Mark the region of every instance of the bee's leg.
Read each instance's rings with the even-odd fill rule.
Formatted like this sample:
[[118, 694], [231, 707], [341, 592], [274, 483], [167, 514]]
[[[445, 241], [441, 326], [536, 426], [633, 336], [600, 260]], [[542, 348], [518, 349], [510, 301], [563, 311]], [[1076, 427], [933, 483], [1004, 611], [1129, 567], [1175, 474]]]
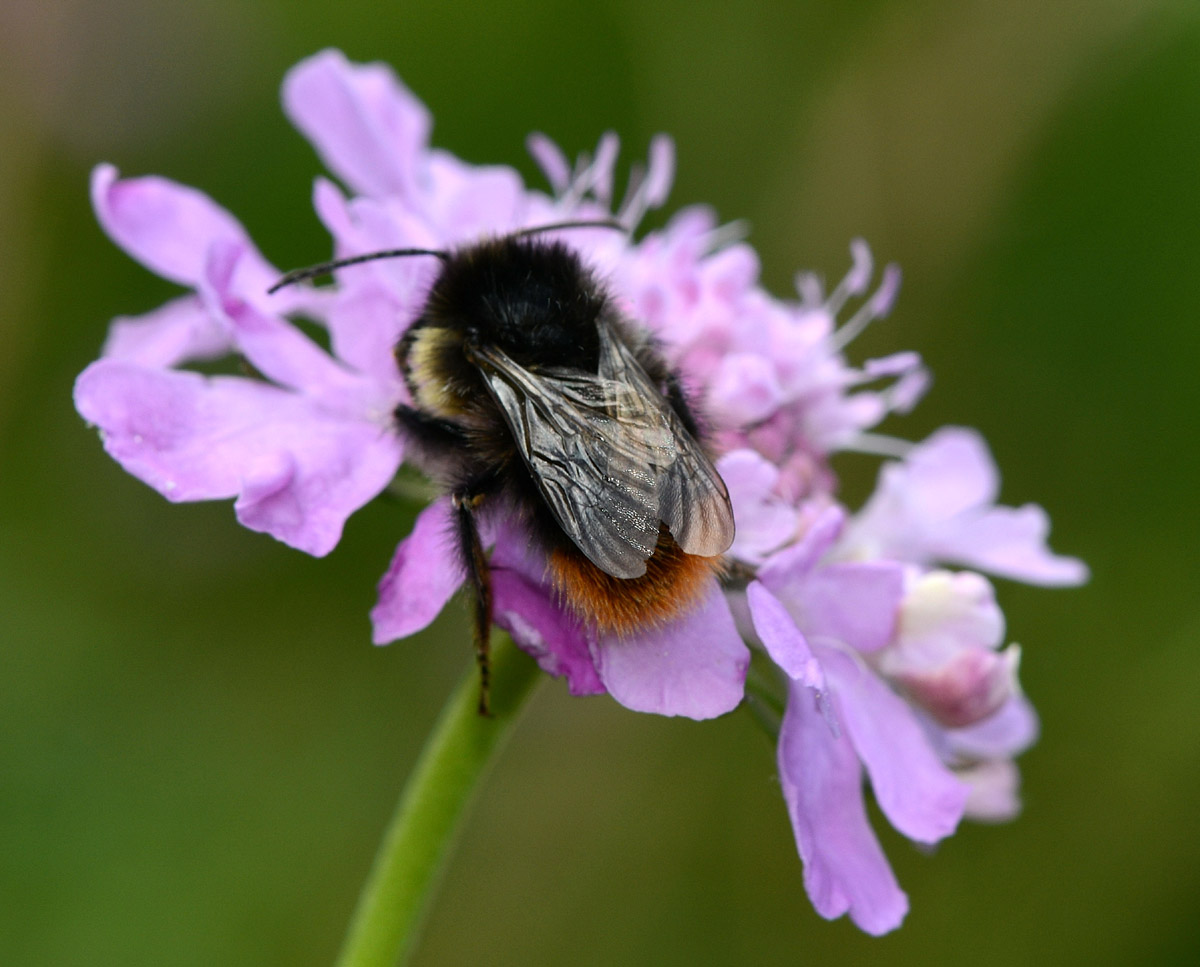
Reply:
[[[493, 472], [470, 476], [452, 491], [451, 497], [461, 558], [474, 594], [473, 637], [481, 681], [479, 708], [480, 714], [489, 716], [490, 663], [489, 650], [492, 611], [492, 590], [489, 564], [480, 537], [475, 514], [487, 495], [498, 490], [499, 480]], [[428, 414], [400, 403], [394, 411], [394, 418], [407, 439], [434, 455], [456, 451], [463, 452], [470, 444], [467, 433], [460, 425]]]
[[486, 716], [490, 715], [489, 701], [490, 677], [489, 645], [492, 619], [492, 589], [490, 568], [479, 533], [475, 514], [484, 498], [484, 493], [476, 488], [464, 487], [451, 494], [458, 536], [463, 558], [474, 594], [473, 637], [480, 674], [479, 714]]

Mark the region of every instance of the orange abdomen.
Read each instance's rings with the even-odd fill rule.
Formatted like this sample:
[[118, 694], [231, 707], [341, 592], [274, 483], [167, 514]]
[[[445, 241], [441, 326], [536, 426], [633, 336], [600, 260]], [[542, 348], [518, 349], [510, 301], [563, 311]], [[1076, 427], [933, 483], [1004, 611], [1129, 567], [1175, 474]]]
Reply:
[[586, 624], [599, 631], [625, 636], [645, 628], [662, 624], [685, 612], [700, 600], [713, 577], [719, 577], [722, 571], [722, 558], [689, 555], [680, 549], [664, 525], [661, 529], [655, 551], [647, 561], [647, 571], [642, 577], [625, 579], [613, 577], [596, 566], [575, 548], [557, 549], [551, 553], [549, 567], [552, 579], [567, 604]]

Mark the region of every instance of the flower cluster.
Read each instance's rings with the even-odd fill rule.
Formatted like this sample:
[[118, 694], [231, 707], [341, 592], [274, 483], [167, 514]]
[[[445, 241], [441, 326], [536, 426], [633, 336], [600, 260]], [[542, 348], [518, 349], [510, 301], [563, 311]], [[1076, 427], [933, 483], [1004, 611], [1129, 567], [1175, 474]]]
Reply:
[[[1014, 757], [1035, 738], [1037, 720], [1017, 684], [1017, 647], [1005, 645], [1003, 618], [983, 571], [1033, 583], [1066, 585], [1085, 580], [1084, 565], [1046, 550], [1047, 518], [1039, 507], [997, 507], [997, 474], [983, 441], [969, 429], [945, 428], [883, 465], [875, 495], [854, 515], [839, 503], [827, 458], [838, 449], [879, 449], [871, 427], [916, 403], [928, 380], [919, 357], [908, 352], [851, 366], [842, 350], [866, 324], [890, 311], [900, 277], [888, 266], [873, 291], [871, 254], [856, 241], [848, 275], [827, 295], [813, 277], [800, 277], [795, 300], [776, 300], [759, 286], [756, 254], [702, 207], [689, 208], [637, 242], [632, 233], [646, 211], [663, 203], [674, 173], [671, 143], [659, 137], [619, 203], [614, 201], [615, 137], [573, 165], [543, 136], [528, 143], [552, 190], [532, 191], [507, 167], [475, 167], [429, 145], [429, 112], [381, 65], [354, 65], [328, 50], [297, 65], [284, 81], [284, 109], [342, 183], [317, 179], [313, 204], [340, 257], [403, 246], [448, 249], [480, 238], [568, 219], [617, 217], [631, 232], [577, 231], [570, 240], [607, 283], [626, 314], [651, 330], [711, 425], [737, 524], [731, 582], [716, 582], [690, 614], [626, 640], [595, 634], [564, 608], [547, 580], [545, 558], [516, 521], [491, 520], [483, 536], [490, 550], [496, 622], [575, 694], [607, 693], [632, 710], [703, 718], [724, 714], [743, 701], [751, 650], [772, 662], [787, 702], [779, 724], [778, 767], [812, 902], [826, 918], [848, 913], [863, 930], [880, 934], [899, 925], [908, 907], [865, 816], [863, 770], [886, 820], [915, 842], [932, 843], [950, 834], [964, 815], [1002, 820], [1018, 810]], [[107, 164], [94, 171], [91, 194], [99, 220], [114, 241], [153, 271], [189, 291], [146, 315], [115, 320], [101, 356], [76, 381], [75, 404], [122, 466], [173, 501], [232, 498], [239, 522], [316, 556], [336, 546], [348, 516], [389, 486], [405, 457], [406, 441], [391, 414], [409, 399], [391, 350], [420, 310], [438, 266], [434, 259], [380, 260], [340, 271], [336, 286], [266, 291], [279, 277], [232, 215], [192, 189], [155, 177], [123, 179]], [[409, 635], [428, 624], [465, 580], [442, 497], [423, 510], [382, 578], [372, 620], [378, 644]], [[194, 365], [229, 355], [242, 356], [254, 376], [204, 376]], [[298, 317], [317, 322], [329, 335], [327, 352], [295, 325]], [[839, 326], [851, 299], [860, 307]]]

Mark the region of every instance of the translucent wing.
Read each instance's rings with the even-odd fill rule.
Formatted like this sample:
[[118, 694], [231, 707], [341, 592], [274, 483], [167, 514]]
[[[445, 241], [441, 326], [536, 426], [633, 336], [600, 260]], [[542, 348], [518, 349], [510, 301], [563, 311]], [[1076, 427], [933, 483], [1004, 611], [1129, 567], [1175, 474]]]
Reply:
[[526, 370], [495, 347], [472, 349], [474, 357], [547, 504], [561, 528], [593, 563], [616, 578], [633, 578], [644, 574], [663, 521], [685, 553], [708, 556], [722, 554], [731, 544], [735, 530], [727, 491], [715, 468], [625, 344], [605, 324], [600, 324], [600, 363], [597, 375], [570, 369]]
[[601, 344], [600, 376], [629, 386], [647, 411], [669, 434], [674, 459], [660, 468], [658, 479], [659, 486], [658, 517], [665, 523], [679, 547], [687, 553], [702, 556], [716, 556], [728, 550], [734, 538], [734, 521], [727, 489], [712, 462], [686, 428], [627, 346], [612, 334], [607, 326], [600, 326]]

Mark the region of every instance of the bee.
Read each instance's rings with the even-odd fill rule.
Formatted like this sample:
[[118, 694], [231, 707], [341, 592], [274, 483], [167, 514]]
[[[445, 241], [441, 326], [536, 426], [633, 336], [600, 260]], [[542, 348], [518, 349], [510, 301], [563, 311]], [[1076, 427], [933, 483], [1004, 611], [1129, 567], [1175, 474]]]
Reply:
[[646, 333], [621, 314], [610, 291], [567, 244], [544, 237], [550, 230], [623, 226], [609, 222], [563, 222], [478, 241], [455, 250], [395, 249], [334, 261], [289, 273], [272, 289], [370, 259], [426, 255], [443, 262], [422, 309], [394, 350], [412, 402], [395, 407], [395, 423], [417, 450], [418, 466], [450, 494], [463, 568], [474, 591], [473, 636], [481, 676], [480, 713], [488, 714], [492, 587], [488, 560], [480, 534], [480, 515], [498, 507], [517, 514], [547, 558], [547, 578], [562, 602], [591, 632], [626, 637], [671, 620], [699, 601], [734, 538], [734, 522], [728, 491], [704, 447], [702, 430], [676, 375]]

